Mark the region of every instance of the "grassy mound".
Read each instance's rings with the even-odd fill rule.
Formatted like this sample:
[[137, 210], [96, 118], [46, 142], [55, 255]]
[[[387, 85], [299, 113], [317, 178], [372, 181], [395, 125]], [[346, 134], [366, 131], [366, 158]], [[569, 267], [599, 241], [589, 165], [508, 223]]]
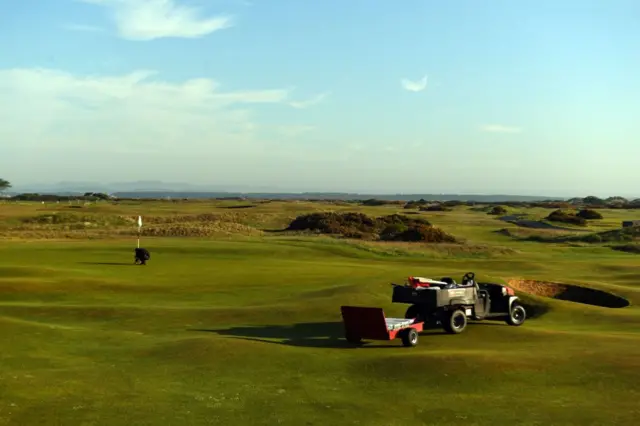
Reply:
[[513, 279], [508, 281], [508, 285], [518, 290], [539, 296], [597, 306], [611, 308], [620, 308], [629, 306], [629, 301], [624, 298], [605, 291], [580, 286], [532, 280]]
[[346, 212], [341, 213], [335, 212], [324, 212], [301, 215], [292, 221], [286, 231], [311, 231], [331, 235], [341, 235], [348, 238], [371, 239], [389, 241], [407, 241], [412, 242], [417, 241], [435, 243], [441, 243], [446, 242], [451, 243], [456, 242], [455, 238], [442, 230], [431, 225], [427, 220], [420, 218], [411, 218], [403, 215], [395, 214], [374, 218], [362, 213]]
[[616, 243], [625, 242], [629, 243], [640, 239], [640, 227], [624, 227], [626, 228], [617, 229], [595, 233], [591, 233], [584, 235], [567, 235], [558, 237], [550, 238], [540, 236], [528, 238], [531, 240], [546, 242], [552, 242], [563, 243], [574, 242], [598, 244], [601, 243]]
[[629, 227], [618, 229], [611, 230], [593, 234], [591, 236], [584, 236], [583, 242], [593, 242], [590, 240], [599, 240], [602, 242], [630, 242], [635, 240], [640, 239], [640, 227], [636, 226], [637, 227]]

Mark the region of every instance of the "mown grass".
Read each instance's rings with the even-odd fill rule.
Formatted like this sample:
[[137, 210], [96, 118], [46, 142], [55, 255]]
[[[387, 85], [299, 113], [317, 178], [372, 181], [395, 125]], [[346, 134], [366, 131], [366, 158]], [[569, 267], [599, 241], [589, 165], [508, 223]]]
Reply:
[[[86, 222], [100, 225], [68, 230], [77, 220], [49, 223], [28, 219], [71, 208], [30, 204], [0, 206], [0, 311], [0, 425], [64, 424], [127, 425], [249, 424], [254, 425], [425, 425], [490, 425], [514, 423], [525, 425], [636, 425], [639, 412], [637, 401], [640, 370], [640, 282], [637, 255], [615, 251], [604, 244], [577, 246], [524, 241], [494, 232], [500, 228], [520, 229], [484, 213], [461, 206], [450, 212], [422, 212], [418, 214], [464, 241], [458, 244], [383, 243], [275, 232], [298, 215], [314, 211], [351, 210], [378, 216], [403, 212], [401, 206], [359, 207], [304, 202], [262, 203], [250, 208], [227, 209], [241, 203], [204, 201], [183, 203], [100, 204], [72, 210]], [[527, 302], [544, 306], [543, 314], [516, 328], [500, 323], [472, 324], [464, 334], [452, 336], [437, 331], [424, 333], [418, 346], [407, 350], [397, 342], [376, 342], [356, 350], [342, 341], [339, 308], [343, 304], [381, 306], [389, 316], [402, 316], [407, 306], [390, 303], [391, 282], [401, 282], [407, 275], [458, 276], [474, 270], [480, 280], [503, 282], [515, 278], [580, 284], [612, 292], [631, 300], [630, 308], [612, 309], [526, 295]], [[142, 244], [153, 253], [148, 267], [133, 266], [137, 214], [145, 220]], [[219, 233], [148, 236], [149, 229], [204, 229], [215, 225]], [[596, 229], [613, 230], [629, 212], [612, 211]], [[232, 226], [251, 230], [237, 235]]]

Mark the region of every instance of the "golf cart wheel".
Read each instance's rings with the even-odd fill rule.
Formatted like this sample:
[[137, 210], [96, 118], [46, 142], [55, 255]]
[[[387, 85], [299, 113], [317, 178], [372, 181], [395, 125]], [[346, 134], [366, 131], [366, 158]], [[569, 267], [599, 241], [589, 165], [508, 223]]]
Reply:
[[466, 328], [467, 322], [467, 318], [464, 312], [460, 309], [456, 309], [449, 314], [444, 322], [443, 327], [446, 332], [452, 334], [458, 334], [462, 332]]
[[519, 326], [523, 324], [526, 318], [526, 311], [524, 307], [515, 301], [512, 305], [511, 311], [508, 316], [506, 322], [510, 325], [515, 326]]
[[359, 344], [362, 342], [362, 338], [359, 336], [348, 334], [346, 334], [345, 337], [346, 341], [353, 344]]
[[418, 341], [418, 333], [415, 328], [410, 328], [408, 329], [403, 331], [401, 338], [402, 338], [402, 342], [405, 347], [413, 347], [417, 345]]
[[414, 319], [417, 321], [422, 321], [424, 320], [420, 314], [421, 307], [418, 305], [411, 305], [407, 310], [405, 314], [405, 318], [408, 319]]

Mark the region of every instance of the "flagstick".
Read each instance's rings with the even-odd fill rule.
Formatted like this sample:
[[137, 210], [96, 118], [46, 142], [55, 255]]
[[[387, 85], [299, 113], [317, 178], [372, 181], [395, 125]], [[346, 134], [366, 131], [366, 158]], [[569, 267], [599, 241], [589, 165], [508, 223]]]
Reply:
[[142, 220], [141, 216], [139, 216], [138, 221], [138, 232], [137, 247], [140, 248], [140, 237], [142, 224]]

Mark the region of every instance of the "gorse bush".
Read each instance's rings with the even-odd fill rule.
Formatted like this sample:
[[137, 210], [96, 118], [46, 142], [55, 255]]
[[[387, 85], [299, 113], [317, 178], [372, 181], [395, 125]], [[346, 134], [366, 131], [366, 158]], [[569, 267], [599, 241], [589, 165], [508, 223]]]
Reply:
[[578, 217], [581, 217], [587, 220], [598, 220], [603, 219], [603, 216], [598, 212], [594, 210], [590, 209], [582, 209], [584, 210], [580, 210], [577, 214]]
[[418, 209], [421, 211], [426, 211], [430, 212], [435, 211], [445, 212], [454, 210], [452, 208], [442, 204], [432, 204], [434, 205], [422, 206]]
[[586, 226], [588, 221], [584, 218], [577, 215], [570, 211], [558, 210], [554, 211], [548, 215], [546, 219], [550, 221], [563, 223], [580, 226]]
[[503, 215], [507, 213], [508, 213], [508, 211], [505, 207], [501, 206], [495, 206], [491, 208], [491, 210], [487, 213], [490, 215]]
[[380, 239], [386, 241], [424, 242], [433, 243], [455, 243], [456, 239], [441, 229], [432, 226], [422, 225], [419, 225], [410, 227], [401, 232], [387, 234], [383, 233], [380, 235]]
[[445, 242], [456, 242], [455, 238], [443, 231], [432, 226], [427, 220], [420, 218], [410, 218], [403, 215], [395, 214], [374, 218], [361, 213], [351, 213], [323, 212], [325, 213], [313, 213], [300, 216], [293, 220], [288, 227], [288, 231], [310, 231], [333, 235], [341, 235], [348, 238], [377, 239], [388, 241], [404, 241]]
[[370, 199], [366, 199], [368, 200], [364, 200], [360, 203], [364, 206], [375, 206], [394, 205], [400, 205], [404, 204], [404, 201], [398, 200], [390, 200]]

